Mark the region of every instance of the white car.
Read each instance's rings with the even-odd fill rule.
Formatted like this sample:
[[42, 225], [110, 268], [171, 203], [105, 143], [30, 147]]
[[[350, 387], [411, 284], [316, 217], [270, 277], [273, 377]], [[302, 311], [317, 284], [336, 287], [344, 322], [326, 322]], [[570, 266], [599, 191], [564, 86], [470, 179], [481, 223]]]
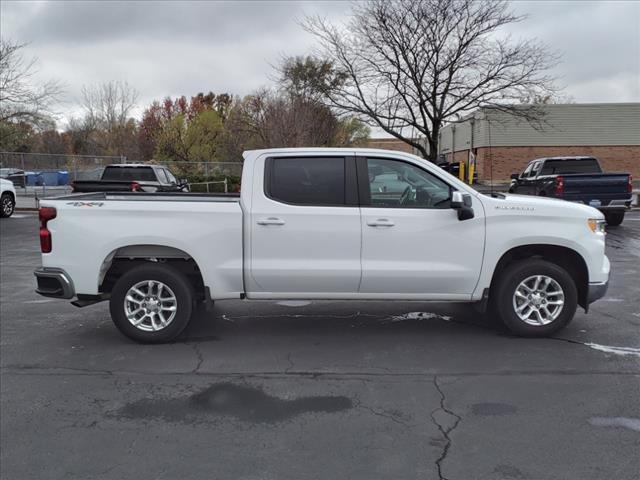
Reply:
[[0, 179], [0, 217], [4, 218], [9, 217], [13, 214], [15, 210], [16, 200], [16, 191], [14, 185], [11, 181], [4, 179]]
[[80, 194], [40, 201], [42, 268], [36, 270], [38, 294], [73, 300], [78, 307], [109, 299], [112, 319], [122, 333], [140, 342], [164, 342], [175, 338], [188, 324], [195, 301], [210, 303], [220, 299], [308, 299], [453, 301], [478, 303], [479, 309], [494, 312], [516, 335], [547, 336], [571, 322], [578, 304], [584, 308], [607, 292], [610, 265], [605, 253], [604, 215], [592, 207], [551, 199], [514, 195], [484, 196], [436, 166], [411, 154], [382, 150], [304, 148], [245, 151], [241, 195], [113, 193]]

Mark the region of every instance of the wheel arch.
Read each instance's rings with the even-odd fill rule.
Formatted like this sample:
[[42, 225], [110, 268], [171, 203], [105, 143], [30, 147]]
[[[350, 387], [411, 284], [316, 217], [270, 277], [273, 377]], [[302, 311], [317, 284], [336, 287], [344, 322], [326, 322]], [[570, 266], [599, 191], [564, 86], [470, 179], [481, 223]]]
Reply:
[[6, 190], [2, 192], [2, 195], [6, 194], [10, 195], [10, 196], [15, 203], [16, 198], [16, 194], [12, 191], [10, 190]]
[[124, 273], [134, 267], [151, 262], [169, 265], [187, 276], [194, 289], [197, 299], [207, 299], [208, 294], [200, 267], [194, 258], [186, 252], [175, 247], [152, 244], [135, 244], [119, 247], [111, 251], [104, 259], [101, 265], [98, 283], [98, 290], [102, 293], [110, 293], [116, 280]]
[[565, 269], [574, 280], [578, 293], [578, 304], [585, 309], [588, 307], [587, 297], [588, 293], [589, 277], [588, 268], [584, 259], [580, 253], [568, 247], [555, 245], [541, 244], [530, 244], [513, 247], [503, 254], [497, 263], [492, 276], [489, 291], [489, 297], [494, 290], [497, 280], [506, 267], [514, 262], [529, 258], [540, 258], [551, 262]]

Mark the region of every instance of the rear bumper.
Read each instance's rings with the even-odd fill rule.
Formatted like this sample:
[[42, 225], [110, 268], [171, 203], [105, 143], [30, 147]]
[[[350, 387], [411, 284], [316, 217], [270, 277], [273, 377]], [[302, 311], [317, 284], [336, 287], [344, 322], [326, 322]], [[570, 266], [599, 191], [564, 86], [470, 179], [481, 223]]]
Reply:
[[587, 297], [587, 304], [590, 304], [601, 298], [606, 294], [608, 287], [608, 280], [600, 283], [590, 283], [588, 288]]
[[601, 206], [596, 208], [602, 211], [613, 211], [611, 210], [623, 211], [631, 207], [631, 197], [627, 200], [614, 200], [610, 201], [608, 205]]
[[64, 270], [57, 268], [48, 268], [44, 267], [35, 270], [34, 275], [36, 276], [37, 284], [36, 293], [48, 297], [64, 299], [70, 299], [75, 296], [75, 292], [72, 280]]
[[570, 197], [557, 197], [559, 198], [576, 203], [578, 203], [591, 206], [601, 211], [623, 211], [629, 209], [631, 206], [632, 198], [630, 195], [628, 198], [622, 199], [616, 199], [608, 201], [608, 203], [604, 204], [594, 205], [590, 202], [579, 199], [573, 199]]

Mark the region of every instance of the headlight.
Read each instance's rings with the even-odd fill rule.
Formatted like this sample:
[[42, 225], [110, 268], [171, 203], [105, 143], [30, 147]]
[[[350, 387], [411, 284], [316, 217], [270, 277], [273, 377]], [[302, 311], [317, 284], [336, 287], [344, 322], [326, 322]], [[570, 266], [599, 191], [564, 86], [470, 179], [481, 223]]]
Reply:
[[592, 219], [592, 218], [587, 221], [589, 229], [594, 233], [606, 233], [605, 227], [606, 223], [605, 220], [597, 219]]

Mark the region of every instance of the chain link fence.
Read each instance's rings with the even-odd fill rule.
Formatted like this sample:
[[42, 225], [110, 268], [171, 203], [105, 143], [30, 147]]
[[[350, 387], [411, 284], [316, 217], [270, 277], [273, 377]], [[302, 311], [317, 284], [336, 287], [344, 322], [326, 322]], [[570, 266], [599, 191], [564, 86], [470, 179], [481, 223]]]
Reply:
[[[40, 197], [66, 194], [71, 191], [70, 183], [76, 180], [100, 180], [104, 168], [108, 165], [128, 162], [127, 157], [119, 156], [75, 155], [10, 152], [0, 152], [0, 177], [12, 180], [16, 186], [18, 194]], [[192, 191], [234, 191], [239, 184], [242, 171], [242, 164], [237, 162], [164, 162], [177, 178], [186, 180], [192, 187]], [[131, 162], [135, 163], [156, 163], [154, 162]]]

